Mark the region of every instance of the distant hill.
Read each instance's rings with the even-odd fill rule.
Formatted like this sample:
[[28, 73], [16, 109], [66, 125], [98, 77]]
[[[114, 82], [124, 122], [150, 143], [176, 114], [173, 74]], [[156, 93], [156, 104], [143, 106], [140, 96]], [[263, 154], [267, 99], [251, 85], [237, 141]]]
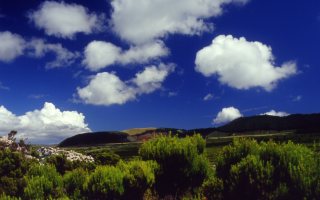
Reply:
[[62, 141], [59, 145], [60, 147], [77, 146], [86, 146], [103, 144], [110, 143], [116, 143], [129, 142], [127, 138], [128, 134], [121, 132], [97, 132], [93, 133], [85, 133], [76, 135], [68, 138]]
[[62, 147], [73, 146], [86, 146], [110, 143], [137, 142], [148, 140], [160, 134], [169, 134], [176, 135], [179, 137], [184, 137], [188, 135], [192, 135], [198, 133], [205, 137], [209, 135], [214, 136], [226, 136], [232, 134], [244, 134], [249, 132], [270, 131], [293, 131], [297, 133], [320, 133], [320, 114], [296, 114], [285, 117], [282, 117], [263, 115], [248, 117], [241, 117], [223, 126], [216, 128], [204, 128], [187, 130], [183, 129], [169, 128], [141, 128], [131, 129], [120, 132], [101, 132], [80, 134], [66, 139], [58, 145]]
[[278, 131], [293, 130], [297, 133], [305, 133], [320, 132], [320, 114], [295, 114], [284, 117], [280, 117], [274, 116], [263, 115], [248, 117], [242, 117], [235, 120], [223, 126], [217, 129], [224, 132], [234, 132], [239, 133], [243, 132], [262, 131], [266, 130], [271, 131]]
[[199, 133], [205, 136], [213, 132], [216, 128], [200, 129], [196, 129], [190, 130], [171, 128], [140, 128], [138, 129], [132, 129], [126, 130], [119, 132], [100, 132], [86, 133], [73, 136], [62, 141], [58, 146], [62, 147], [75, 146], [86, 146], [104, 144], [111, 143], [134, 142], [144, 141], [154, 137], [160, 134], [169, 134], [176, 135], [179, 137], [184, 137], [187, 135], [192, 135], [196, 133]]

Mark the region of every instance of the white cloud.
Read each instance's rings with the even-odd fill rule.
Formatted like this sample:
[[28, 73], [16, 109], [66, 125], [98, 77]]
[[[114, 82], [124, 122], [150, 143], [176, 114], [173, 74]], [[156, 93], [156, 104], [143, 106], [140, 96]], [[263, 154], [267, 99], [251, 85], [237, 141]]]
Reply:
[[101, 69], [109, 66], [115, 64], [127, 65], [128, 64], [141, 64], [146, 63], [152, 60], [165, 56], [169, 54], [169, 50], [165, 47], [163, 43], [159, 41], [137, 46], [130, 47], [128, 50], [123, 50], [119, 47], [113, 44], [108, 42], [98, 41], [93, 41], [89, 43], [85, 49], [85, 58], [82, 63], [89, 69], [93, 71], [97, 71]]
[[78, 95], [86, 104], [101, 105], [123, 104], [131, 100], [135, 99], [135, 92], [133, 88], [129, 87], [126, 83], [121, 80], [113, 73], [103, 72], [104, 73], [99, 73], [91, 79], [90, 83], [86, 87], [77, 89]]
[[283, 112], [279, 111], [281, 112], [274, 111], [276, 110], [271, 110], [271, 111], [261, 114], [262, 115], [266, 115], [275, 116], [282, 117], [290, 115], [288, 114], [290, 113]]
[[0, 32], [0, 39], [1, 43], [0, 48], [0, 61], [7, 62], [13, 61], [16, 58], [22, 55], [24, 55], [23, 54], [25, 47], [25, 43], [24, 39], [20, 36], [16, 34], [14, 34], [8, 31], [4, 31], [6, 32]]
[[229, 108], [224, 108], [218, 113], [216, 117], [213, 121], [214, 124], [218, 124], [227, 123], [232, 121], [238, 118], [242, 117], [242, 115], [238, 109], [233, 107], [227, 107]]
[[69, 66], [74, 63], [76, 59], [80, 57], [80, 53], [78, 52], [72, 52], [63, 47], [60, 43], [55, 44], [45, 43], [47, 42], [41, 39], [32, 39], [28, 44], [30, 52], [29, 53], [31, 56], [39, 58], [43, 57], [47, 54], [52, 53], [55, 55], [55, 60], [54, 60], [50, 62], [46, 63], [46, 68], [53, 68]]
[[247, 0], [118, 0], [111, 2], [113, 10], [111, 20], [115, 32], [123, 39], [131, 43], [139, 44], [151, 41], [158, 38], [162, 38], [170, 34], [174, 34], [197, 35], [212, 29], [213, 25], [205, 22], [205, 19], [223, 14], [223, 5], [231, 3], [238, 3], [243, 4], [249, 1]]
[[140, 63], [138, 64], [150, 62], [148, 61], [161, 57], [169, 55], [169, 51], [161, 41], [155, 41], [157, 42], [153, 42], [138, 46], [134, 46], [132, 47], [128, 50], [123, 52], [121, 56], [121, 58], [118, 62], [122, 64], [138, 63]]
[[24, 115], [18, 116], [7, 110], [4, 106], [0, 106], [0, 132], [6, 133], [12, 130], [18, 130], [18, 137], [27, 138], [29, 142], [36, 143], [45, 143], [50, 144], [57, 143], [66, 138], [80, 133], [87, 132], [91, 131], [88, 126], [85, 122], [85, 117], [83, 114], [76, 111], [61, 111], [60, 109], [56, 108], [54, 104], [46, 102], [41, 110], [36, 110], [25, 113]]
[[69, 66], [74, 63], [76, 59], [80, 57], [80, 52], [72, 52], [65, 48], [59, 43], [54, 44], [48, 43], [42, 39], [38, 39], [26, 40], [19, 35], [6, 31], [4, 32], [0, 32], [0, 39], [1, 43], [0, 48], [0, 61], [6, 62], [10, 62], [20, 56], [28, 56], [36, 58], [41, 58], [52, 52], [55, 56], [55, 60], [46, 63], [46, 68], [53, 68], [65, 66]]
[[214, 95], [213, 97], [213, 94], [210, 93], [206, 95], [203, 99], [204, 101], [208, 101], [213, 99]]
[[83, 88], [77, 88], [77, 95], [83, 102], [87, 104], [98, 105], [103, 105], [107, 106], [115, 104], [123, 104], [129, 101], [135, 100], [137, 96], [154, 92], [162, 87], [162, 84], [165, 79], [174, 69], [174, 65], [167, 65], [161, 64], [158, 66], [150, 66], [145, 68], [144, 71], [137, 73], [135, 78], [125, 82], [120, 79], [116, 74], [112, 73], [105, 72], [99, 73], [93, 77], [90, 81], [88, 85]]
[[167, 65], [161, 64], [158, 66], [151, 66], [147, 67], [141, 72], [136, 74], [136, 77], [131, 81], [137, 86], [137, 90], [136, 88], [138, 94], [146, 94], [151, 93], [158, 89], [162, 87], [162, 83], [170, 73], [174, 71], [174, 66], [172, 65]]
[[85, 49], [85, 59], [83, 60], [83, 64], [87, 66], [87, 68], [93, 71], [97, 71], [107, 66], [114, 64], [119, 58], [119, 57], [121, 50], [120, 48], [110, 43], [99, 41], [94, 41], [90, 43], [89, 43]]
[[261, 87], [269, 92], [276, 87], [278, 81], [289, 77], [297, 73], [296, 63], [291, 61], [285, 63], [280, 67], [275, 65], [271, 47], [265, 45], [259, 42], [251, 42], [242, 37], [238, 39], [230, 35], [227, 36], [221, 35], [212, 40], [212, 44], [198, 51], [195, 62], [197, 71], [207, 77], [214, 75], [217, 75], [220, 83], [224, 84], [237, 89], [247, 89], [255, 87]]
[[63, 38], [67, 38], [71, 39], [78, 33], [90, 34], [95, 31], [100, 31], [102, 28], [103, 16], [99, 16], [94, 13], [89, 13], [87, 8], [77, 4], [69, 4], [62, 2], [46, 1], [40, 5], [39, 9], [29, 14], [29, 19], [40, 29], [45, 30], [46, 34], [49, 35]]

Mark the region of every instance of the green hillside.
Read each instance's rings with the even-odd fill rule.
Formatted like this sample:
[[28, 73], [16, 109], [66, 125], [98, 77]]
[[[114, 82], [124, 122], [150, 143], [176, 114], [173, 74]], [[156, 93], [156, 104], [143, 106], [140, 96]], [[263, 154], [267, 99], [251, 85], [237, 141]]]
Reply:
[[281, 132], [288, 132], [296, 134], [303, 134], [305, 135], [313, 133], [320, 133], [320, 114], [297, 114], [284, 117], [280, 117], [263, 115], [239, 118], [223, 126], [216, 128], [202, 128], [189, 130], [173, 128], [138, 128], [130, 129], [119, 132], [109, 132], [87, 133], [74, 136], [66, 139], [59, 144], [60, 147], [95, 145], [111, 143], [139, 142], [148, 140], [160, 134], [167, 135], [167, 134], [176, 135], [179, 137], [183, 137], [197, 133], [201, 134], [204, 138], [221, 137], [231, 137], [239, 135], [261, 135], [275, 134]]

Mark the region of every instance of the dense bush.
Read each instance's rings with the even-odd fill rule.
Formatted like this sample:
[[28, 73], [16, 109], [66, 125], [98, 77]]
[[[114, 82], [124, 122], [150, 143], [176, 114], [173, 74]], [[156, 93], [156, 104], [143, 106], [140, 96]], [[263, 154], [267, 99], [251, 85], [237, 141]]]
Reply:
[[104, 150], [96, 150], [88, 153], [88, 155], [90, 155], [94, 158], [96, 166], [97, 165], [115, 165], [121, 160], [120, 156], [112, 152]]
[[160, 167], [156, 176], [156, 181], [155, 188], [160, 196], [171, 195], [180, 195], [186, 192], [186, 191], [195, 190], [202, 184], [205, 178], [207, 178], [210, 169], [208, 160], [204, 154], [205, 145], [205, 141], [199, 134], [194, 136], [180, 139], [172, 136], [160, 136], [143, 144], [139, 151], [139, 155], [145, 160], [154, 160], [158, 163]]
[[157, 163], [153, 161], [148, 161], [132, 160], [134, 161], [126, 162], [120, 161], [117, 166], [101, 166], [97, 167], [95, 171], [91, 174], [88, 181], [86, 185], [86, 193], [89, 199], [142, 199], [144, 194], [147, 189], [152, 187], [155, 182], [155, 171], [158, 167]]
[[64, 189], [70, 199], [76, 200], [85, 199], [85, 188], [88, 181], [88, 172], [81, 168], [79, 168], [72, 171], [67, 172], [63, 177]]
[[14, 196], [22, 196], [23, 192], [24, 185], [25, 185], [23, 177], [27, 171], [32, 161], [25, 158], [24, 157], [22, 153], [18, 152], [13, 152], [9, 149], [5, 149], [0, 151], [0, 194], [6, 193], [5, 194], [7, 195]]
[[86, 187], [87, 194], [90, 200], [91, 199], [119, 199], [124, 192], [123, 180], [124, 174], [120, 169], [113, 166], [98, 166], [92, 174], [90, 175], [88, 183]]
[[318, 155], [311, 150], [304, 146], [295, 144], [291, 142], [284, 144], [278, 144], [271, 141], [258, 143], [253, 140], [240, 139], [234, 141], [232, 145], [225, 146], [218, 159], [217, 168], [217, 177], [223, 181], [224, 189], [222, 195], [227, 199], [290, 199], [319, 199], [319, 184], [320, 176]]
[[55, 199], [60, 198], [64, 196], [63, 187], [63, 181], [61, 176], [56, 170], [54, 166], [48, 165], [42, 165], [36, 164], [38, 165], [33, 165], [29, 170], [25, 177], [25, 179], [27, 184], [25, 188], [24, 189], [24, 197], [31, 200], [38, 199]]
[[155, 182], [155, 172], [158, 168], [158, 164], [156, 162], [152, 161], [148, 161], [132, 160], [134, 161], [126, 162], [120, 161], [120, 162], [117, 166], [124, 174], [123, 179], [124, 191], [123, 199], [142, 199], [147, 189], [152, 187]]
[[21, 198], [17, 197], [8, 196], [4, 194], [0, 195], [0, 200], [21, 200]]
[[223, 199], [223, 181], [215, 176], [216, 175], [212, 175], [207, 179], [205, 180], [202, 186], [201, 191], [202, 195], [206, 197], [206, 199], [211, 200], [218, 200]]

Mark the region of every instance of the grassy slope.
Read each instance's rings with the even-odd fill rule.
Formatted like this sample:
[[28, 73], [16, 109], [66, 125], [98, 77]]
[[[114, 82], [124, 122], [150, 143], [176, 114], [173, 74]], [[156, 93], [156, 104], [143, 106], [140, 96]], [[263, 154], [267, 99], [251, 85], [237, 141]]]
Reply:
[[126, 133], [129, 135], [135, 135], [143, 133], [147, 131], [152, 131], [158, 129], [156, 128], [135, 128], [131, 129], [120, 131]]

